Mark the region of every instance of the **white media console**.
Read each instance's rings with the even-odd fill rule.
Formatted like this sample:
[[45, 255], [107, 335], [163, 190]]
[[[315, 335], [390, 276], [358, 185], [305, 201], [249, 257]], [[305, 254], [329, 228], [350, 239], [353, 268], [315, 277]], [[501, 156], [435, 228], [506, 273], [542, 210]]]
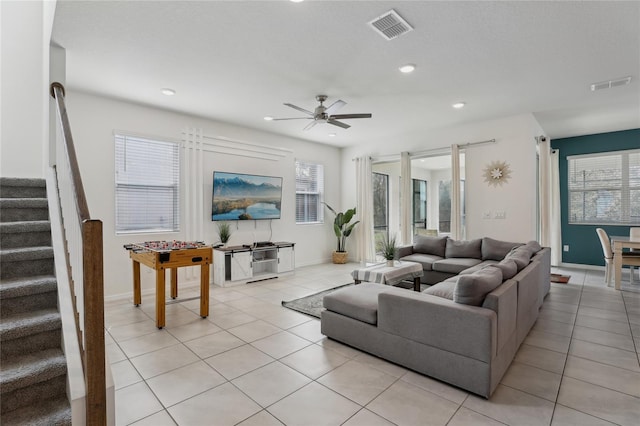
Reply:
[[288, 242], [275, 242], [268, 245], [256, 246], [252, 245], [225, 247], [221, 247], [213, 249], [213, 283], [224, 287], [233, 286], [277, 277], [281, 274], [293, 272], [295, 266], [294, 243]]

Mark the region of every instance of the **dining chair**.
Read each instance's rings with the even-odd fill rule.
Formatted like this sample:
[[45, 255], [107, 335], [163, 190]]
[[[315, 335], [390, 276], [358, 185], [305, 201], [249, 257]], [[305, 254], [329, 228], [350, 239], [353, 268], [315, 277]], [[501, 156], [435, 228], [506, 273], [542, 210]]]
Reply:
[[[605, 230], [601, 228], [597, 228], [596, 231], [600, 241], [603, 251], [605, 262], [605, 284], [609, 286], [613, 273], [614, 263], [614, 254], [611, 245], [611, 241]], [[622, 265], [633, 266], [640, 266], [640, 256], [623, 252], [621, 256], [622, 258]]]

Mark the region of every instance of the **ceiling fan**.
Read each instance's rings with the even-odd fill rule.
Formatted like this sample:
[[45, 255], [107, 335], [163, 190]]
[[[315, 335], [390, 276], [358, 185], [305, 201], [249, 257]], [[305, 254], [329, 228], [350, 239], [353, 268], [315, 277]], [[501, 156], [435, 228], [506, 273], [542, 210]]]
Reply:
[[352, 126], [337, 120], [345, 119], [362, 118], [371, 118], [372, 114], [368, 113], [358, 114], [334, 114], [347, 103], [339, 99], [328, 107], [323, 106], [323, 102], [327, 100], [327, 95], [317, 95], [316, 99], [321, 104], [312, 112], [297, 106], [289, 103], [285, 103], [283, 104], [308, 115], [308, 117], [280, 118], [274, 118], [273, 121], [302, 119], [313, 120], [302, 130], [309, 130], [317, 124], [320, 123], [327, 123], [346, 129]]

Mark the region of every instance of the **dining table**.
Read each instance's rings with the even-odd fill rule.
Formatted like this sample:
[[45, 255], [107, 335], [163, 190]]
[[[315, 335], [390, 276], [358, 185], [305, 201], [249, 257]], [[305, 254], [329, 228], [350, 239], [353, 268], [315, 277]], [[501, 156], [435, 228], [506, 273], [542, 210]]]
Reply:
[[[622, 269], [623, 265], [622, 260], [622, 254], [624, 249], [635, 249], [640, 251], [640, 238], [633, 238], [629, 236], [611, 236], [610, 239], [613, 247], [614, 271], [615, 271], [614, 276], [615, 289], [620, 291], [621, 285]], [[639, 266], [640, 264], [640, 255], [639, 258]]]

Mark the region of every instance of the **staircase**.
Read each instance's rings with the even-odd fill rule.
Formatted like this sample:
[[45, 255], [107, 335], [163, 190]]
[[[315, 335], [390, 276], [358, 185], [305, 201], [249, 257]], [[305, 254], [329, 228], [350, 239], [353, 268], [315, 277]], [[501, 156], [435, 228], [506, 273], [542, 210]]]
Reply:
[[0, 178], [0, 406], [0, 421], [2, 425], [71, 425], [71, 411], [66, 391], [67, 383], [66, 359], [62, 351], [61, 318], [58, 310], [57, 283], [54, 270], [54, 254], [51, 242], [51, 235], [45, 179]]

